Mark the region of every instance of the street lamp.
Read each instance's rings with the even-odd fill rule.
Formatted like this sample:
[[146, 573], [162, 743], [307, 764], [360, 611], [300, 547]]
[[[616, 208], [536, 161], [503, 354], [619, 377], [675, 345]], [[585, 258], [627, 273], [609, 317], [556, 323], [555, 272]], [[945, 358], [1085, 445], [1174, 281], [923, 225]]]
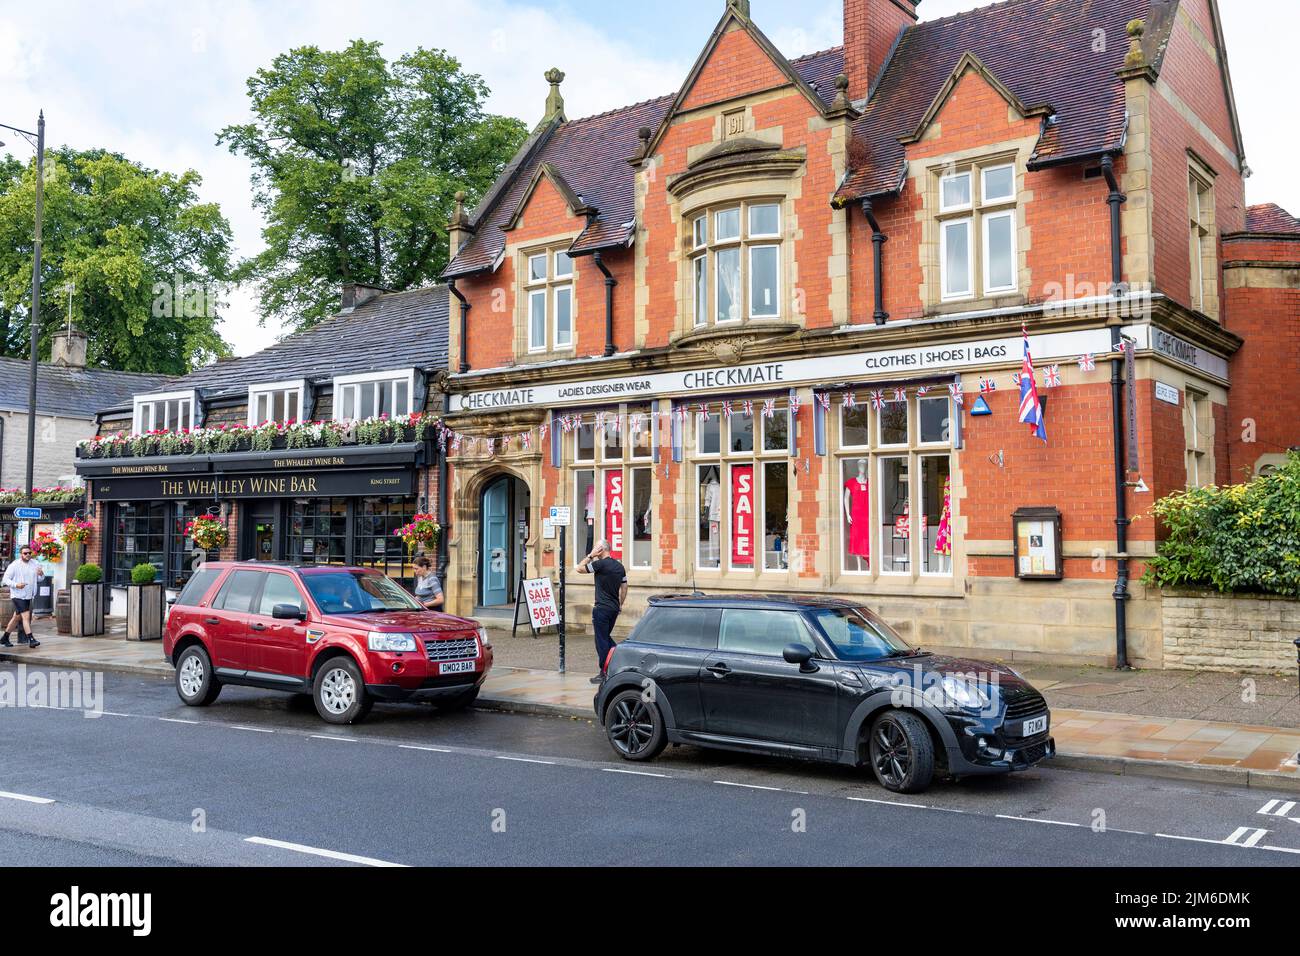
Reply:
[[44, 165], [45, 121], [42, 109], [39, 114], [36, 134], [4, 123], [0, 126], [20, 134], [31, 141], [34, 136], [37, 159], [35, 222], [32, 289], [32, 304], [30, 322], [30, 339], [26, 479], [26, 492], [29, 503], [33, 497], [38, 359], [38, 349], [41, 279]]

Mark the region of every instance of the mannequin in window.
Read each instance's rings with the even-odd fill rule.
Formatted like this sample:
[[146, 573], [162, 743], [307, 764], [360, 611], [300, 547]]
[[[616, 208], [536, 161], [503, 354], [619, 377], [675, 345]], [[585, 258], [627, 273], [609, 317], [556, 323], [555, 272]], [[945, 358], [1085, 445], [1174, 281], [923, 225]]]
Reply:
[[869, 464], [867, 458], [859, 458], [857, 462], [857, 474], [845, 481], [842, 505], [848, 531], [848, 554], [856, 561], [856, 570], [863, 571], [870, 568], [870, 498], [868, 472]]
[[586, 551], [591, 552], [594, 541], [595, 497], [595, 484], [591, 483], [586, 487], [584, 508], [586, 524]]
[[719, 536], [721, 512], [721, 489], [717, 473], [711, 469], [703, 491], [702, 508], [707, 514], [709, 525], [709, 534], [706, 552], [707, 558], [711, 563], [716, 564], [720, 559], [720, 547]]

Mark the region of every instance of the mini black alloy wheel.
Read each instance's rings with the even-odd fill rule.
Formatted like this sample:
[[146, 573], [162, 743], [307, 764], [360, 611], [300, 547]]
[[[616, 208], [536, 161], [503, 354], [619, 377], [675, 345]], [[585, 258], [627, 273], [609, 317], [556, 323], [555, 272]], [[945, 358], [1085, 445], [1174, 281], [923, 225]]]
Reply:
[[662, 717], [655, 703], [645, 700], [640, 690], [628, 690], [618, 694], [609, 705], [606, 718], [607, 735], [612, 746], [620, 756], [630, 760], [649, 760], [661, 752], [666, 742], [666, 736]]
[[934, 764], [933, 744], [926, 726], [918, 716], [909, 712], [885, 713], [875, 723], [870, 731], [869, 748], [870, 764], [880, 784], [892, 792], [913, 793], [926, 789], [932, 779]]

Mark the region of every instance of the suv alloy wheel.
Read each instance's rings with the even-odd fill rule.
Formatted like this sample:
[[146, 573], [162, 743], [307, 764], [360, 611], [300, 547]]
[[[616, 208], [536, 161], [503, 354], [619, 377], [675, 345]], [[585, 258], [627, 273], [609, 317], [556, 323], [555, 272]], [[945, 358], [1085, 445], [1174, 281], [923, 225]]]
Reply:
[[337, 724], [353, 724], [365, 718], [374, 703], [366, 690], [360, 670], [351, 658], [341, 656], [330, 659], [320, 667], [313, 682], [313, 696], [318, 715], [327, 722]]
[[213, 672], [210, 659], [205, 649], [200, 645], [196, 644], [185, 649], [177, 660], [175, 681], [178, 694], [183, 702], [189, 706], [208, 706], [216, 700], [221, 690], [222, 685]]

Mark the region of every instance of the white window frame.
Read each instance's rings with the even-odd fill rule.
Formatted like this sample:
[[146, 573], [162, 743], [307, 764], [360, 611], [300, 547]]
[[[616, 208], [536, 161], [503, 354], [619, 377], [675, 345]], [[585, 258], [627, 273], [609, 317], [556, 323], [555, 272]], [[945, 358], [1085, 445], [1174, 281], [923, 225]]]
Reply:
[[[398, 417], [408, 415], [414, 411], [416, 370], [412, 368], [361, 373], [337, 376], [333, 380], [333, 416], [336, 421], [348, 420], [342, 417], [344, 389], [355, 386], [362, 386], [387, 382], [392, 383], [404, 382], [407, 387], [407, 407], [403, 410], [395, 407], [390, 417]], [[359, 409], [359, 400], [354, 407]], [[382, 413], [377, 410], [377, 415]]]
[[[919, 457], [905, 449], [911, 446], [881, 446], [886, 451], [876, 457], [876, 492], [873, 503], [879, 539], [879, 564], [874, 572], [881, 577], [892, 578], [908, 578], [914, 576], [915, 525], [915, 517], [909, 506], [915, 502], [915, 489], [916, 477], [912, 466]], [[901, 571], [895, 570], [886, 571], [883, 566], [886, 547], [885, 536], [885, 477], [887, 461], [902, 459], [908, 468], [907, 499], [909, 522], [909, 531], [907, 551], [907, 568]], [[891, 448], [898, 448], [894, 453]]]
[[[189, 428], [198, 427], [200, 407], [197, 390], [176, 391], [138, 395], [133, 397], [133, 431], [138, 434], [163, 428], [174, 432], [178, 427], [171, 423], [156, 424], [156, 405], [174, 401], [189, 402]], [[142, 414], [148, 409], [147, 427]]]
[[[551, 351], [568, 351], [574, 348], [576, 336], [576, 267], [573, 256], [569, 255], [566, 248], [561, 247], [523, 253], [525, 315], [527, 352], [532, 355], [544, 354]], [[560, 290], [568, 289], [569, 299], [569, 328], [567, 338], [561, 341], [559, 333], [557, 300]], [[544, 341], [538, 341], [534, 336], [533, 311], [535, 301], [540, 299], [543, 310], [541, 328]], [[533, 264], [539, 260], [544, 263], [544, 274], [539, 278], [533, 277]], [[562, 256], [567, 257], [567, 272], [560, 272]]]
[[[533, 353], [540, 353], [548, 351], [546, 339], [549, 320], [547, 299], [548, 293], [548, 287], [543, 285], [538, 287], [529, 289], [527, 295], [527, 312], [526, 319], [528, 330], [528, 352]], [[541, 330], [543, 341], [537, 342], [534, 337], [536, 327], [534, 319], [534, 305], [539, 299], [542, 305]]]
[[[551, 299], [552, 311], [552, 335], [555, 349], [568, 349], [573, 347], [575, 308], [574, 288], [571, 282], [553, 286]], [[568, 329], [563, 340], [561, 340], [559, 298], [562, 293], [567, 293], [569, 305], [568, 312]]]
[[[915, 398], [916, 413], [915, 440], [913, 444], [922, 449], [931, 448], [937, 449], [941, 448], [952, 449], [952, 441], [954, 417], [951, 397], [946, 394], [928, 394], [924, 397]], [[945, 402], [946, 414], [946, 420], [948, 424], [948, 438], [935, 441], [925, 441], [922, 430], [922, 417], [921, 410], [923, 403], [930, 402]]]
[[[1015, 163], [1003, 163], [980, 168], [980, 195], [982, 204], [992, 204], [1013, 203], [1017, 201], [1017, 193]], [[987, 190], [987, 178], [989, 173], [1003, 170], [1011, 170], [1011, 191], [1009, 195], [1000, 197], [989, 197]]]
[[[975, 298], [974, 281], [974, 216], [940, 221], [940, 262], [939, 266], [941, 294], [942, 301], [957, 301]], [[948, 274], [947, 239], [949, 227], [960, 225], [965, 227], [967, 238], [967, 255], [966, 286], [964, 291], [948, 292]]]
[[[982, 251], [983, 291], [985, 295], [1017, 291], [1018, 285], [1016, 278], [1017, 270], [1016, 225], [1017, 217], [1015, 207], [1000, 209], [980, 216], [983, 247]], [[991, 258], [990, 249], [990, 224], [995, 220], [1006, 218], [1010, 221], [1010, 252], [1011, 284], [1003, 286], [992, 286], [990, 275]]]
[[[782, 268], [781, 253], [782, 246], [778, 243], [767, 244], [761, 243], [747, 246], [748, 262], [748, 288], [745, 295], [749, 300], [749, 319], [754, 320], [779, 319], [781, 311], [782, 284], [781, 279]], [[755, 312], [754, 289], [754, 256], [757, 251], [771, 249], [775, 251], [776, 255], [774, 302], [775, 311], [769, 314], [760, 314]]]
[[283, 381], [250, 385], [248, 391], [247, 423], [251, 427], [256, 427], [259, 423], [257, 419], [257, 407], [258, 399], [263, 396], [273, 396], [269, 404], [273, 409], [273, 397], [277, 393], [297, 393], [298, 422], [307, 420], [305, 405], [307, 386], [306, 379], [296, 379]]
[[[972, 169], [965, 169], [960, 171], [952, 172], [940, 176], [939, 193], [939, 212], [948, 213], [973, 209], [975, 192], [974, 193], [975, 180]], [[963, 177], [968, 179], [968, 202], [948, 206], [944, 201], [944, 185], [948, 182]]]

